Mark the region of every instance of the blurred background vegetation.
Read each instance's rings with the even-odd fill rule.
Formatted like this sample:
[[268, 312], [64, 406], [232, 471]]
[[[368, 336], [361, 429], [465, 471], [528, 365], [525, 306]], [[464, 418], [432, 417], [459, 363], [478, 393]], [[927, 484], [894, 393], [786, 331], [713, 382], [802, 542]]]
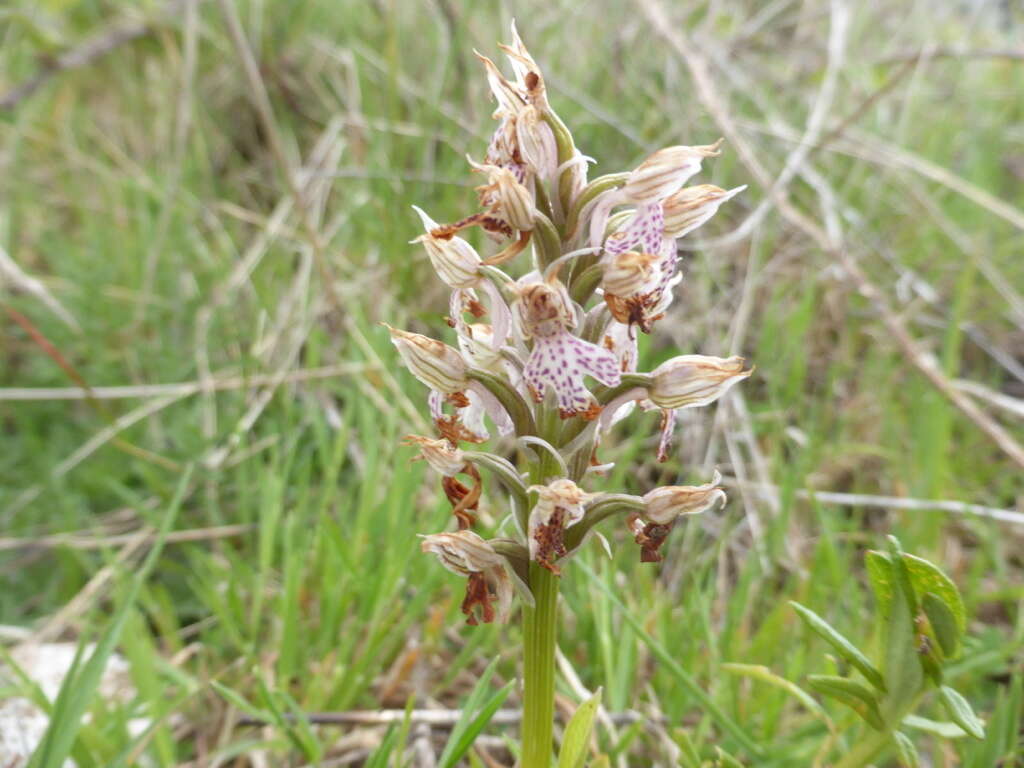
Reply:
[[[474, 48], [494, 57], [513, 17], [548, 81], [551, 100], [600, 174], [630, 168], [659, 146], [713, 142], [724, 130], [691, 78], [684, 53], [703, 61], [719, 105], [771, 174], [785, 178], [772, 197], [732, 145], [696, 181], [750, 188], [686, 243], [685, 280], [661, 334], [641, 349], [647, 365], [677, 353], [744, 354], [758, 373], [715, 408], [686, 412], [674, 459], [655, 465], [656, 416], [635, 415], [602, 450], [619, 463], [606, 486], [642, 492], [656, 483], [704, 481], [713, 466], [725, 474], [731, 505], [674, 531], [664, 564], [642, 567], [632, 546], [584, 551], [566, 578], [559, 708], [570, 712], [586, 690], [602, 686], [609, 713], [640, 712], [602, 725], [598, 745], [618, 765], [672, 765], [685, 738], [706, 758], [717, 745], [742, 753], [683, 683], [670, 657], [771, 753], [767, 766], [809, 766], [825, 726], [782, 690], [725, 674], [722, 661], [762, 664], [793, 681], [830, 668], [824, 644], [799, 630], [786, 600], [800, 599], [855, 639], [868, 640], [863, 553], [896, 532], [907, 551], [935, 560], [961, 585], [971, 619], [969, 649], [951, 675], [989, 722], [1012, 721], [984, 742], [941, 742], [922, 732], [918, 747], [933, 766], [1018, 765], [1024, 631], [1024, 471], [990, 427], [1024, 440], [1024, 12], [1012, 1], [848, 3], [807, 0], [612, 3], [310, 0], [306, 2], [11, 0], [0, 9], [0, 440], [0, 623], [5, 643], [95, 639], [120, 616], [133, 692], [92, 698], [72, 753], [79, 765], [415, 765], [448, 737], [444, 727], [419, 733], [419, 750], [403, 756], [404, 732], [379, 725], [297, 727], [287, 713], [459, 707], [489, 659], [498, 658], [494, 687], [516, 675], [516, 626], [466, 628], [458, 612], [462, 584], [419, 553], [415, 533], [439, 530], [450, 517], [435, 482], [397, 441], [424, 424], [424, 390], [400, 366], [379, 321], [440, 335], [448, 296], [418, 246], [414, 202], [440, 220], [459, 218], [476, 205], [464, 155], [483, 156], [493, 107]], [[135, 600], [127, 603], [131, 573], [150, 547], [186, 468], [194, 463], [169, 540]], [[513, 727], [493, 723], [465, 764], [506, 765]], [[842, 246], [825, 249], [776, 206], [780, 196]], [[868, 298], [843, 264], [852, 260], [880, 293]], [[506, 513], [495, 495], [483, 513], [495, 526]]]

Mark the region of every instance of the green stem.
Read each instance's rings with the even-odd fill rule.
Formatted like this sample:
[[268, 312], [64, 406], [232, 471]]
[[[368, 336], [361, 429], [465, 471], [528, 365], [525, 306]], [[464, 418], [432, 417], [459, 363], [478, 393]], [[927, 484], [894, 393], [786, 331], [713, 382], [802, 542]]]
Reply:
[[860, 742], [838, 762], [835, 764], [835, 768], [863, 768], [867, 765], [891, 742], [893, 737], [891, 731], [887, 730], [881, 732], [873, 731], [870, 737]]
[[[535, 562], [529, 562], [529, 586], [534, 598], [534, 607], [523, 606], [524, 671], [523, 686], [522, 754], [519, 768], [550, 768], [553, 750], [554, 682], [559, 577]], [[555, 445], [561, 425], [557, 410], [549, 405], [541, 404], [536, 407], [536, 420], [539, 436]], [[536, 462], [529, 465], [530, 481], [535, 484], [542, 484], [560, 475], [560, 468], [556, 459], [545, 451], [540, 451]], [[530, 494], [531, 501], [535, 501], [535, 494]]]
[[862, 768], [870, 763], [884, 749], [892, 744], [894, 733], [899, 727], [904, 717], [909, 713], [914, 710], [924, 692], [923, 687], [892, 715], [888, 721], [889, 727], [882, 731], [870, 731], [870, 735], [860, 741], [834, 765], [834, 768]]
[[554, 683], [559, 577], [534, 562], [530, 562], [530, 585], [535, 601], [535, 608], [524, 607], [524, 677], [521, 768], [550, 768], [553, 749]]

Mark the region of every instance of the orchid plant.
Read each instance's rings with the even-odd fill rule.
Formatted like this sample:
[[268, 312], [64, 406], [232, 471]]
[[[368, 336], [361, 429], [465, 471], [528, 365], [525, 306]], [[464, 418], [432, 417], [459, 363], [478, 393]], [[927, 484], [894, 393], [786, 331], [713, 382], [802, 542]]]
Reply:
[[[672, 146], [657, 151], [632, 170], [588, 179], [588, 165], [594, 161], [577, 150], [572, 135], [549, 104], [543, 76], [512, 25], [512, 45], [502, 47], [512, 70], [507, 77], [492, 60], [480, 55], [495, 100], [498, 125], [481, 162], [468, 161], [484, 182], [478, 187], [479, 211], [442, 225], [417, 208], [425, 232], [413, 241], [423, 247], [439, 278], [452, 290], [447, 324], [454, 332], [456, 345], [387, 326], [406, 368], [430, 389], [428, 404], [437, 436], [408, 436], [407, 440], [438, 474], [451, 506], [456, 529], [424, 536], [421, 547], [467, 583], [462, 608], [469, 624], [509, 620], [516, 593], [521, 599], [524, 630], [522, 767], [548, 767], [552, 756], [555, 650], [559, 581], [569, 559], [605, 519], [623, 517], [645, 563], [661, 560], [660, 550], [680, 518], [708, 510], [726, 501], [717, 474], [705, 485], [661, 487], [640, 496], [584, 489], [611, 467], [597, 458], [600, 441], [634, 409], [661, 411], [658, 461], [668, 459], [677, 411], [710, 404], [752, 372], [740, 357], [676, 356], [648, 373], [637, 373], [637, 334], [650, 333], [667, 312], [681, 278], [677, 241], [709, 220], [723, 204], [744, 189], [687, 184], [707, 159], [718, 155], [721, 141], [705, 146]], [[485, 538], [475, 531], [484, 471], [509, 495], [508, 536]], [[479, 227], [495, 244], [493, 256], [482, 256], [460, 233]], [[473, 447], [492, 439], [491, 429], [499, 435], [491, 452]]]
[[[523, 673], [522, 768], [549, 768], [553, 752], [554, 680], [559, 581], [570, 559], [606, 519], [622, 517], [645, 563], [661, 561], [661, 549], [679, 520], [726, 503], [717, 471], [706, 485], [658, 487], [641, 496], [585, 489], [612, 466], [597, 458], [601, 440], [635, 409], [661, 411], [657, 461], [668, 459], [678, 410], [711, 404], [752, 372], [743, 359], [681, 354], [646, 373], [637, 372], [637, 334], [649, 334], [668, 311], [681, 276], [677, 241], [708, 221], [722, 205], [744, 189], [685, 184], [720, 150], [721, 141], [705, 146], [672, 146], [657, 151], [632, 170], [588, 179], [589, 158], [578, 151], [570, 133], [548, 102], [543, 76], [512, 25], [512, 45], [501, 46], [511, 65], [511, 78], [479, 53], [496, 103], [498, 125], [481, 162], [468, 161], [485, 182], [478, 187], [479, 211], [442, 225], [416, 207], [425, 232], [412, 242], [422, 246], [440, 279], [451, 289], [448, 323], [457, 344], [386, 326], [407, 369], [429, 388], [428, 405], [437, 436], [410, 435], [405, 439], [438, 474], [452, 509], [455, 529], [423, 536], [422, 549], [467, 583], [461, 607], [469, 625], [509, 620], [517, 593], [522, 603]], [[942, 683], [942, 665], [960, 651], [965, 612], [955, 585], [931, 563], [902, 553], [894, 539], [891, 554], [869, 552], [867, 565], [879, 606], [876, 628], [885, 657], [877, 664], [808, 607], [794, 605], [806, 625], [830, 644], [853, 674], [810, 676], [811, 689], [853, 710], [871, 730], [846, 741], [838, 728], [796, 683], [780, 683], [828, 723], [828, 735], [813, 762], [817, 765], [838, 750], [842, 766], [860, 766], [889, 748], [906, 767], [918, 765], [913, 743], [902, 729], [922, 726], [912, 713], [927, 692], [936, 690], [953, 723], [937, 724], [943, 734], [982, 736], [984, 728], [960, 694]], [[509, 495], [509, 514], [496, 537], [486, 538], [476, 531], [484, 471]], [[586, 730], [569, 726], [577, 740], [568, 753], [567, 736], [558, 765], [581, 765]], [[493, 255], [484, 257], [459, 233], [478, 227], [495, 243]], [[781, 685], [765, 668], [730, 663], [722, 669]], [[492, 439], [492, 428], [498, 435], [491, 452], [474, 448]], [[577, 711], [593, 719], [594, 699]]]

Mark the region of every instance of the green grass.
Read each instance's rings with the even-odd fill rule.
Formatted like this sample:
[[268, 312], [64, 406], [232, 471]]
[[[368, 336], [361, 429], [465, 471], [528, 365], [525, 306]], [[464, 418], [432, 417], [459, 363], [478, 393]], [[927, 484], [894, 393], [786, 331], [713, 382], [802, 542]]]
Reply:
[[[61, 630], [64, 640], [96, 639], [119, 618], [137, 697], [122, 704], [93, 697], [71, 753], [81, 766], [254, 764], [259, 749], [271, 766], [327, 762], [353, 728], [306, 727], [297, 712], [463, 705], [490, 660], [499, 659], [481, 706], [516, 675], [518, 626], [465, 628], [458, 611], [461, 584], [420, 552], [416, 534], [441, 530], [449, 516], [435, 480], [397, 444], [425, 413], [424, 390], [402, 369], [378, 320], [440, 335], [447, 297], [418, 247], [414, 202], [442, 221], [470, 212], [474, 200], [463, 154], [481, 155], [491, 127], [485, 81], [471, 48], [493, 55], [512, 15], [549, 79], [552, 102], [600, 173], [628, 168], [663, 144], [709, 142], [719, 135], [678, 60], [636, 7], [601, 2], [594, 13], [568, 3], [247, 2], [240, 7], [290, 163], [320, 162], [309, 200], [341, 307], [333, 307], [300, 217], [291, 205], [217, 2], [203, 3], [76, 71], [60, 73], [0, 118], [0, 246], [64, 306], [81, 328], [70, 328], [32, 294], [5, 290], [2, 303], [27, 318], [92, 387], [237, 378], [220, 391], [101, 400], [0, 399], [0, 528], [9, 541], [0, 561], [0, 625], [40, 628], [104, 567], [118, 562], [114, 575]], [[670, 464], [653, 464], [654, 416], [635, 415], [601, 449], [619, 464], [603, 487], [638, 492], [660, 483], [705, 478], [705, 463], [757, 481], [754, 447], [779, 503], [733, 487], [726, 511], [676, 529], [660, 567], [640, 566], [624, 530], [605, 529], [616, 551], [611, 562], [595, 545], [567, 569], [560, 648], [586, 688], [603, 687], [603, 706], [664, 716], [662, 728], [596, 725], [602, 750], [633, 765], [668, 765], [667, 739], [712, 758], [716, 746], [741, 754], [740, 740], [702, 705], [691, 678], [727, 719], [768, 747], [764, 766], [806, 766], [825, 731], [820, 721], [782, 690], [719, 671], [722, 662], [764, 665], [792, 681], [830, 670], [826, 645], [800, 628], [787, 600], [799, 600], [860, 641], [871, 606], [862, 553], [895, 532], [907, 551], [938, 561], [959, 585], [970, 617], [968, 651], [951, 680], [990, 723], [988, 741], [944, 748], [923, 734], [917, 746], [937, 766], [989, 768], [1020, 750], [1024, 584], [1021, 526], [934, 510], [890, 510], [807, 499], [804, 489], [962, 501], [1010, 510], [1022, 504], [1022, 471], [911, 367], [877, 315], [833, 262], [772, 211], [749, 239], [688, 254], [680, 299], [642, 354], [652, 364], [678, 352], [726, 353], [732, 345], [759, 367], [743, 389], [749, 419], [707, 408], [686, 421]], [[1024, 67], [1018, 59], [937, 57], [904, 70], [883, 58], [928, 44], [995, 50], [1013, 45], [1011, 12], [988, 6], [975, 14], [919, 2], [877, 11], [855, 3], [846, 58], [825, 132], [846, 122], [842, 138], [812, 152], [809, 163], [835, 196], [835, 208], [854, 254], [945, 373], [1020, 398], [1021, 317], [1012, 303], [1024, 290], [1024, 234], [963, 190], [973, 184], [1019, 212], [1024, 208]], [[729, 2], [693, 5], [683, 24], [719, 65], [712, 73], [738, 123], [771, 169], [781, 168], [822, 81], [829, 5]], [[17, 0], [0, 13], [0, 93], [30, 76], [53, 55], [139, 11], [133, 4]], [[139, 558], [118, 561], [124, 541], [95, 548], [32, 545], [46, 534], [104, 536], [161, 525], [186, 466], [195, 462], [173, 530], [247, 525], [235, 535], [167, 544], [131, 606], [125, 606]], [[5, 310], [0, 338], [0, 393], [15, 387], [73, 387], [74, 382]], [[365, 729], [366, 765], [397, 765], [406, 729]], [[729, 146], [700, 179], [727, 187], [751, 181]], [[754, 186], [700, 233], [725, 234], [765, 197]], [[953, 174], [946, 184], [894, 163], [879, 148], [904, 150]], [[789, 189], [796, 205], [820, 219], [818, 177], [798, 176]], [[150, 405], [144, 416], [85, 455], [79, 451], [115, 420]], [[333, 376], [266, 383], [325, 366], [341, 366]], [[981, 403], [1022, 441], [1020, 419]], [[496, 526], [506, 511], [494, 494], [483, 517]], [[141, 737], [128, 734], [135, 715], [154, 721]], [[234, 724], [244, 714], [267, 719], [267, 729]], [[764, 530], [754, 541], [747, 516], [757, 514]], [[873, 102], [869, 97], [897, 73], [900, 79]], [[515, 730], [492, 725], [484, 733], [514, 737]]]

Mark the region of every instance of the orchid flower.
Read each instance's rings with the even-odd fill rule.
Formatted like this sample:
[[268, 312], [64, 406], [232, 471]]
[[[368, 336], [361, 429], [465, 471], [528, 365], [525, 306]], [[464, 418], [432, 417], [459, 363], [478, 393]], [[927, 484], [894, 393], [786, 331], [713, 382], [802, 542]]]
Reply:
[[702, 513], [719, 504], [726, 505], [726, 495], [718, 485], [722, 478], [716, 470], [710, 483], [700, 486], [667, 486], [654, 489], [643, 496], [644, 511], [630, 516], [628, 524], [641, 548], [641, 562], [659, 562], [662, 558], [659, 549], [680, 517]]
[[524, 379], [534, 399], [539, 403], [549, 386], [555, 393], [560, 414], [563, 419], [580, 414], [589, 419], [595, 418], [601, 409], [583, 383], [584, 376], [591, 376], [607, 386], [615, 386], [620, 380], [618, 361], [609, 350], [574, 336], [571, 332], [576, 324], [572, 304], [564, 285], [556, 277], [548, 281], [525, 282], [517, 286], [517, 299], [513, 306], [522, 337], [533, 340], [533, 347], [523, 372]]
[[489, 280], [483, 277], [479, 270], [482, 264], [480, 256], [470, 243], [456, 235], [441, 236], [435, 233], [444, 229], [419, 207], [412, 206], [420, 217], [426, 232], [410, 242], [423, 244], [434, 269], [443, 282], [452, 289], [449, 306], [450, 316], [460, 334], [466, 333], [463, 313], [467, 310], [477, 318], [482, 317], [484, 310], [477, 301], [474, 289], [481, 289], [488, 294], [493, 328], [492, 338], [494, 349], [500, 349], [507, 337], [511, 319], [510, 311], [498, 288]]
[[667, 459], [678, 412], [686, 408], [705, 406], [717, 400], [733, 386], [753, 374], [753, 368], [747, 369], [744, 358], [735, 356], [727, 359], [697, 355], [685, 355], [670, 359], [652, 371], [653, 385], [648, 391], [648, 399], [653, 406], [662, 409], [662, 424], [658, 452], [658, 461], [663, 462]]
[[[442, 476], [442, 487], [453, 508], [451, 513], [457, 519], [459, 530], [469, 529], [476, 521], [471, 512], [477, 508], [482, 489], [481, 477], [473, 464], [466, 459], [462, 451], [447, 438], [435, 439], [417, 435], [407, 435], [402, 444], [420, 447], [421, 453], [413, 457], [413, 461], [424, 460]], [[473, 480], [473, 488], [467, 486], [455, 477], [463, 472]]]
[[599, 495], [584, 492], [571, 480], [562, 478], [545, 485], [532, 486], [527, 490], [538, 493], [538, 499], [530, 514], [528, 533], [530, 558], [556, 574], [560, 571], [554, 563], [556, 559], [565, 555], [564, 530], [578, 522], [584, 517], [584, 504]]
[[505, 559], [495, 551], [487, 541], [471, 531], [463, 530], [456, 532], [425, 535], [421, 544], [422, 551], [435, 554], [443, 567], [457, 575], [468, 577], [466, 594], [460, 608], [467, 617], [467, 624], [490, 623], [497, 619], [502, 622], [507, 620], [513, 594], [513, 587], [505, 568]]

